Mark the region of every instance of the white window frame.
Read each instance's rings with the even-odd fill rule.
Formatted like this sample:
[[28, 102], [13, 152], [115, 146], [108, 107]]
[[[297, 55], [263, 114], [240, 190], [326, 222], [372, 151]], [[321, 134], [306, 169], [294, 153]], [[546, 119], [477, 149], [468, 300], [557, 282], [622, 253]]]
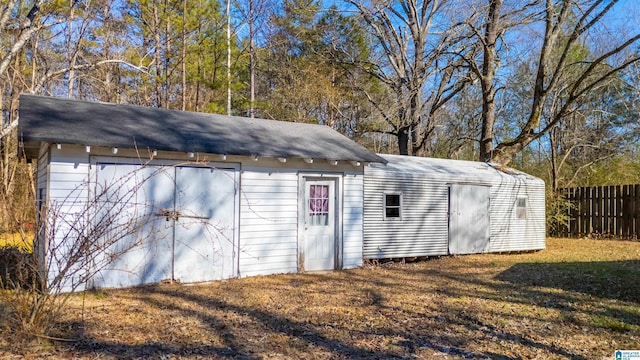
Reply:
[[[527, 220], [528, 216], [527, 217], [528, 209], [528, 198], [525, 196], [520, 196], [516, 198], [514, 209], [515, 207], [515, 219], [518, 220]], [[524, 201], [524, 206], [520, 206], [520, 201]]]
[[[403, 204], [403, 194], [400, 192], [387, 192], [383, 193], [383, 219], [386, 220], [401, 220], [403, 211], [402, 212]], [[387, 204], [387, 196], [388, 196], [391, 195], [398, 196], [399, 200], [399, 205], [394, 205], [389, 207]], [[398, 215], [397, 217], [393, 216], [387, 216], [387, 209], [389, 208], [397, 208], [398, 210]]]

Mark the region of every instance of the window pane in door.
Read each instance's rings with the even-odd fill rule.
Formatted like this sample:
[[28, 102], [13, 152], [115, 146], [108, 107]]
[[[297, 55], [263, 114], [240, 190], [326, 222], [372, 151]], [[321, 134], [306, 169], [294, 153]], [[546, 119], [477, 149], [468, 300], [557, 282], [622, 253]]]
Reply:
[[328, 225], [329, 221], [329, 185], [310, 185], [309, 194], [309, 225], [316, 226]]

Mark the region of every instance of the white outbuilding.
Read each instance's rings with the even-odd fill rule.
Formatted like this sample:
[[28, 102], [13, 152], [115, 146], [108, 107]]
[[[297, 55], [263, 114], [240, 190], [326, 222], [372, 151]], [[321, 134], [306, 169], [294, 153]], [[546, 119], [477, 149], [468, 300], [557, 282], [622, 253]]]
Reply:
[[365, 168], [364, 194], [364, 242], [363, 255], [365, 259], [401, 258], [444, 255], [537, 250], [545, 248], [545, 183], [540, 179], [513, 169], [480, 162], [390, 155], [381, 155], [388, 163], [372, 163]]
[[[332, 270], [357, 267], [363, 262], [363, 177], [365, 164], [387, 161], [326, 126], [237, 117], [22, 95], [20, 99], [19, 136], [26, 156], [37, 161], [36, 194], [42, 222], [46, 225], [38, 235], [38, 250], [46, 262], [43, 271], [51, 282], [63, 271], [73, 275], [63, 284], [66, 290], [80, 290], [85, 287], [124, 287], [170, 280], [190, 283], [266, 274]], [[91, 258], [77, 245], [93, 236], [99, 238], [91, 244], [95, 251], [101, 240], [109, 249], [100, 249], [101, 256]], [[67, 269], [70, 257], [78, 268]]]

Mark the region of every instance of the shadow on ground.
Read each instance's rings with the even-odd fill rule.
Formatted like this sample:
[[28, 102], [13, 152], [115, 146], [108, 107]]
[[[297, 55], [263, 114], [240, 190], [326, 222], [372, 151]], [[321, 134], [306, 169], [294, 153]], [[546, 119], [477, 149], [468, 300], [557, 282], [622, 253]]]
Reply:
[[496, 279], [520, 286], [526, 286], [545, 287], [591, 295], [597, 297], [609, 299], [636, 302], [640, 302], [640, 261], [612, 261], [610, 262], [572, 262], [550, 263], [520, 263], [512, 266], [507, 270], [500, 273]]
[[[563, 337], [592, 338], [619, 327], [619, 337], [606, 335], [607, 341], [637, 334], [640, 319], [628, 303], [634, 306], [640, 302], [640, 261], [537, 263], [518, 263], [513, 265], [449, 258], [427, 263], [367, 268], [322, 275], [301, 274], [276, 276], [197, 286], [158, 285], [118, 292], [117, 299], [123, 303], [138, 304], [150, 315], [159, 317], [154, 336], [139, 336], [139, 341], [121, 338], [114, 340], [94, 330], [103, 330], [99, 317], [91, 321], [91, 331], [81, 332], [81, 340], [65, 348], [75, 356], [114, 358], [146, 358], [177, 357], [255, 359], [268, 357], [285, 358], [395, 359], [432, 357], [492, 359], [555, 358], [589, 359], [580, 343], [562, 342]], [[168, 321], [172, 316], [198, 328], [193, 339]], [[118, 314], [105, 311], [105, 317]], [[611, 302], [606, 300], [621, 300], [627, 303]]]

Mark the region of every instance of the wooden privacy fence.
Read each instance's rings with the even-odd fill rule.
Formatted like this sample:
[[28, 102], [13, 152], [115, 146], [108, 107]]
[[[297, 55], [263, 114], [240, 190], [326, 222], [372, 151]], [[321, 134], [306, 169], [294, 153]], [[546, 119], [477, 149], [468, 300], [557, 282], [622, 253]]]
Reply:
[[637, 239], [640, 235], [640, 185], [620, 185], [616, 186], [606, 186], [571, 188], [561, 189], [561, 194], [571, 205], [567, 207], [568, 223], [559, 228], [560, 236], [571, 237], [593, 236], [598, 237], [612, 237], [626, 239]]

